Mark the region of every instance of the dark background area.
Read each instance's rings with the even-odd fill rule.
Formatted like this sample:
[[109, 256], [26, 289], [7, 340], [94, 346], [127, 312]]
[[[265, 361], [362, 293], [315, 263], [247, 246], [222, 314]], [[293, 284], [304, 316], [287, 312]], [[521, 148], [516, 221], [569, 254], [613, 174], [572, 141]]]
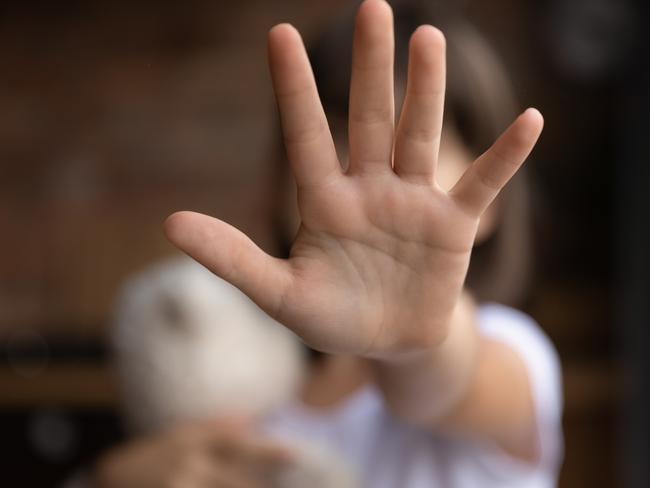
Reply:
[[[275, 23], [289, 20], [309, 39], [349, 1], [248, 1], [123, 2], [66, 0], [61, 2], [5, 1], [0, 6], [0, 448], [0, 486], [54, 486], [122, 437], [114, 387], [103, 339], [115, 290], [127, 274], [175, 252], [162, 236], [161, 221], [174, 210], [191, 209], [215, 215], [243, 229], [264, 246], [270, 247], [269, 199], [271, 194], [268, 157], [273, 145], [274, 104], [266, 64], [265, 32]], [[646, 354], [648, 319], [648, 193], [649, 73], [646, 25], [648, 18], [641, 2], [605, 0], [560, 1], [471, 0], [457, 3], [504, 58], [522, 103], [540, 108], [547, 126], [529, 167], [534, 181], [536, 268], [527, 310], [543, 327], [559, 349], [564, 371], [566, 459], [561, 476], [561, 487], [646, 486], [648, 443]]]

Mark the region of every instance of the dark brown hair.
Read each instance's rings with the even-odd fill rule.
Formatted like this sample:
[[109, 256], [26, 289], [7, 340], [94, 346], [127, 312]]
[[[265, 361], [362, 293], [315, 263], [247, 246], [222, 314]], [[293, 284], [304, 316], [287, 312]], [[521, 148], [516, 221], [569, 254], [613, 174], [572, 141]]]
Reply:
[[[477, 30], [452, 9], [438, 3], [403, 1], [393, 3], [395, 26], [396, 85], [405, 84], [409, 37], [420, 24], [431, 24], [441, 29], [447, 40], [447, 83], [445, 107], [445, 128], [454, 130], [467, 148], [476, 156], [484, 152], [515, 117], [517, 109], [512, 88], [499, 59]], [[500, 195], [498, 201], [498, 222], [494, 233], [474, 248], [466, 282], [468, 287], [479, 301], [493, 301], [514, 305], [519, 304], [525, 297], [530, 267], [531, 238], [528, 193], [525, 171], [520, 170]], [[331, 128], [336, 135], [345, 134], [347, 118], [354, 12], [348, 9], [310, 44], [309, 54], [323, 105], [330, 121]], [[278, 191], [275, 209], [275, 232], [283, 254], [288, 254], [290, 242], [287, 208], [289, 194], [294, 202], [286, 158], [278, 158], [276, 181]]]

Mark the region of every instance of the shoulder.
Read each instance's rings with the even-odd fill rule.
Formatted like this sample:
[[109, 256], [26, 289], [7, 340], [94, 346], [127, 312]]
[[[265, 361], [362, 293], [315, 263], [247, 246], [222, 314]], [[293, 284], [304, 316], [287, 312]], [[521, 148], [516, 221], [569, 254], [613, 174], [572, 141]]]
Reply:
[[530, 340], [537, 343], [541, 346], [545, 346], [554, 351], [552, 344], [537, 322], [531, 317], [525, 313], [516, 309], [503, 305], [495, 303], [485, 303], [478, 306], [478, 325], [481, 331], [486, 334], [492, 335], [505, 340]]
[[555, 348], [551, 341], [537, 322], [530, 316], [518, 310], [502, 305], [494, 303], [489, 303], [479, 306], [477, 320], [480, 333], [495, 340], [505, 343], [518, 353], [528, 368], [532, 380], [536, 383], [542, 383], [533, 386], [543, 387], [546, 393], [552, 393], [558, 401], [558, 409], [561, 403], [561, 370], [559, 357]]
[[522, 312], [499, 304], [490, 303], [479, 306], [477, 321], [479, 329], [483, 335], [506, 344], [519, 355], [527, 370], [535, 405], [537, 422], [542, 454], [537, 470], [556, 474], [562, 458], [562, 433], [561, 424], [563, 399], [562, 394], [562, 379], [560, 361], [556, 350], [551, 341], [540, 326], [533, 318]]

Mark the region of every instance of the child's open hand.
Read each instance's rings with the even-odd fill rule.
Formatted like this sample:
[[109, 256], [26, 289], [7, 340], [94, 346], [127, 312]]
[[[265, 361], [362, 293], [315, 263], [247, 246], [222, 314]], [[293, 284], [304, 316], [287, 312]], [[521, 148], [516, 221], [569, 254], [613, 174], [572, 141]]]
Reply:
[[435, 175], [442, 126], [445, 79], [445, 42], [442, 33], [430, 26], [419, 27], [411, 39], [407, 92], [398, 128], [394, 128], [392, 12], [388, 4], [380, 0], [366, 0], [360, 8], [354, 37], [349, 128], [350, 160], [347, 172], [341, 169], [302, 42], [296, 30], [288, 25], [274, 26], [269, 35], [269, 59], [289, 159], [297, 182], [301, 225], [288, 261], [268, 256], [239, 231], [218, 219], [183, 211], [170, 216], [165, 225], [167, 235], [175, 245], [248, 294], [264, 310], [298, 334], [306, 343], [320, 350], [377, 357], [434, 347], [446, 338], [449, 321], [462, 288], [480, 215], [528, 156], [542, 129], [543, 119], [537, 110], [528, 109], [465, 173], [451, 191], [445, 192], [436, 184]]

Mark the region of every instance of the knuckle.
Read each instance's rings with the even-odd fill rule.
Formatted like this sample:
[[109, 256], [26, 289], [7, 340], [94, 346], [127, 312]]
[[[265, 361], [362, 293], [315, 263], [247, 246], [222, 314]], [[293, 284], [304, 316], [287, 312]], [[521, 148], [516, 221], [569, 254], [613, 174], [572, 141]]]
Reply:
[[378, 106], [376, 107], [367, 107], [352, 109], [350, 112], [350, 121], [355, 123], [369, 125], [390, 123], [392, 127], [393, 113], [389, 107]]
[[403, 134], [410, 142], [430, 144], [433, 141], [437, 140], [441, 135], [441, 131], [433, 128], [420, 125], [408, 124], [403, 129]]
[[312, 123], [310, 124], [306, 124], [294, 130], [285, 129], [283, 132], [283, 136], [285, 144], [290, 145], [308, 145], [318, 140], [326, 130], [324, 123]]
[[481, 184], [491, 190], [497, 191], [501, 188], [501, 184], [499, 180], [494, 173], [478, 167], [475, 170], [476, 177]]

